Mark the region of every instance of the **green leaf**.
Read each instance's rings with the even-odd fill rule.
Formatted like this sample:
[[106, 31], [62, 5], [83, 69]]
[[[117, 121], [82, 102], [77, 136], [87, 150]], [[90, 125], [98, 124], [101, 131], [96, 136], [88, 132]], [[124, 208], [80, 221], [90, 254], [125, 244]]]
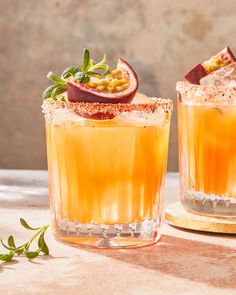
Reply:
[[102, 59], [98, 64], [105, 64], [105, 63], [107, 59], [107, 57], [105, 53]]
[[24, 251], [28, 251], [29, 248], [32, 241], [30, 241], [24, 245]]
[[92, 76], [99, 77], [100, 79], [101, 75], [101, 74], [97, 72], [92, 71], [88, 71], [87, 74], [87, 75]]
[[0, 239], [0, 244], [1, 242], [2, 246], [8, 250], [14, 250], [14, 248], [10, 247], [9, 247], [4, 243], [2, 239]]
[[67, 86], [58, 86], [52, 91], [51, 96], [52, 99], [56, 99], [57, 95], [62, 94], [67, 88]]
[[8, 241], [8, 245], [13, 248], [17, 248], [16, 247], [13, 236], [11, 236], [13, 235], [9, 236]]
[[94, 70], [99, 70], [97, 69], [105, 71], [104, 75], [106, 75], [109, 71], [109, 66], [106, 64], [98, 64], [94, 66], [93, 69]]
[[69, 78], [70, 76], [74, 76], [77, 72], [81, 72], [81, 69], [79, 67], [75, 66], [71, 66], [64, 70], [62, 74], [63, 78]]
[[63, 81], [59, 76], [54, 73], [50, 71], [49, 71], [47, 75], [47, 78], [53, 82], [58, 83], [64, 82]]
[[28, 225], [28, 223], [22, 218], [20, 218], [20, 222], [23, 227], [29, 230], [38, 230], [42, 228], [40, 227], [34, 228]]
[[66, 81], [61, 78], [52, 72], [51, 71], [47, 74], [47, 78], [54, 82], [56, 84], [66, 84]]
[[15, 253], [19, 256], [20, 255], [24, 252], [24, 247], [20, 246], [22, 247], [19, 247], [15, 249]]
[[89, 68], [95, 65], [96, 63], [94, 60], [90, 59], [89, 64]]
[[11, 251], [7, 254], [0, 254], [0, 260], [7, 262], [11, 260], [12, 260], [12, 259], [14, 256], [14, 251]]
[[83, 58], [83, 62], [82, 71], [85, 72], [87, 71], [89, 66], [90, 60], [90, 54], [88, 49], [86, 48], [84, 49]]
[[103, 70], [105, 71], [104, 75], [108, 74], [109, 72], [109, 66], [106, 64], [105, 64], [107, 57], [105, 53], [102, 59], [99, 63], [95, 64], [89, 68], [89, 71], [94, 71], [98, 69]]
[[32, 259], [36, 258], [39, 254], [38, 251], [33, 252], [31, 251], [26, 251], [25, 253], [27, 258]]
[[40, 236], [38, 241], [38, 245], [42, 252], [48, 255], [49, 254], [49, 250], [44, 238], [44, 236], [45, 232], [43, 232]]
[[52, 85], [50, 85], [43, 93], [43, 99], [47, 99], [51, 97], [51, 94], [53, 90], [58, 86], [54, 84]]
[[75, 77], [75, 81], [80, 81], [82, 83], [88, 83], [90, 80], [89, 75], [87, 73], [79, 72], [77, 74], [76, 72], [74, 79]]

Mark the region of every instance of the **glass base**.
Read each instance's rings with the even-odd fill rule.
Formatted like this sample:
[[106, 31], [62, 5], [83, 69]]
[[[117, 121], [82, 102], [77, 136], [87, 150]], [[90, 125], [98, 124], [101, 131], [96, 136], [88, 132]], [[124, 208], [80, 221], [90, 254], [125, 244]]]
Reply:
[[207, 194], [203, 192], [193, 191], [193, 190], [187, 192], [187, 196], [182, 196], [181, 200], [182, 204], [186, 210], [191, 211], [205, 215], [220, 217], [235, 217], [236, 215], [236, 198], [230, 198], [223, 195]]
[[54, 225], [54, 235], [56, 239], [61, 242], [75, 246], [82, 247], [88, 247], [104, 249], [109, 248], [117, 249], [122, 248], [132, 248], [141, 247], [154, 244], [160, 239], [160, 225], [156, 223], [151, 220], [147, 220], [141, 223], [124, 224], [108, 225], [82, 224], [74, 222], [62, 220], [58, 226]]

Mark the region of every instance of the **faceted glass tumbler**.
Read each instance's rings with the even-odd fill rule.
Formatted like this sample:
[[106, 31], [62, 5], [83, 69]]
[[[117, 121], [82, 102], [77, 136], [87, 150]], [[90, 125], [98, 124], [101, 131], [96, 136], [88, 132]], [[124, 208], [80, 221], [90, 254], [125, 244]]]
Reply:
[[[159, 239], [163, 212], [163, 202], [167, 160], [169, 129], [172, 105], [170, 100], [154, 99], [144, 104], [113, 104], [75, 103], [47, 100], [43, 104], [46, 126], [50, 202], [52, 222], [54, 234], [58, 240], [80, 246], [86, 246], [100, 248], [126, 248], [142, 246], [154, 243]], [[110, 120], [93, 120], [84, 117], [105, 114], [109, 114]]]
[[235, 88], [220, 86], [206, 85], [208, 86], [190, 84], [186, 82], [177, 82], [178, 102], [178, 122], [179, 144], [180, 195], [182, 203], [185, 209], [206, 215], [223, 216], [236, 216], [236, 138], [235, 134], [236, 126], [236, 92]]

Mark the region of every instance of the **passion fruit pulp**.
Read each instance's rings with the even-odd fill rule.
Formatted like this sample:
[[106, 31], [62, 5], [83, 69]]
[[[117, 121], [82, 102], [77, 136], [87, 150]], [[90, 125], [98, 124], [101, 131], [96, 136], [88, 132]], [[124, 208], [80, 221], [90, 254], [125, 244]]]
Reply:
[[226, 47], [208, 60], [196, 66], [190, 71], [185, 75], [185, 79], [188, 81], [193, 84], [200, 84], [200, 79], [206, 76], [210, 73], [226, 66], [235, 62], [236, 60], [232, 52], [229, 47]]
[[92, 102], [103, 103], [130, 103], [133, 99], [138, 89], [139, 83], [137, 75], [130, 65], [123, 59], [118, 59], [117, 69], [104, 79], [96, 79], [87, 83], [76, 82], [67, 81], [67, 90], [68, 100], [71, 102], [87, 102], [94, 103]]

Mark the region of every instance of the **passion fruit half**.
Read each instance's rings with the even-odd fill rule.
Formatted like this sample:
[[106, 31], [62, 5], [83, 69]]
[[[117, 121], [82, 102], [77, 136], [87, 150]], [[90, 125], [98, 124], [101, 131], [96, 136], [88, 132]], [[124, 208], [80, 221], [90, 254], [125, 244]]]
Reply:
[[103, 79], [94, 78], [92, 81], [92, 79], [87, 83], [75, 82], [67, 81], [67, 94], [69, 102], [87, 102], [94, 103], [92, 102], [103, 103], [130, 103], [134, 98], [139, 86], [139, 83], [137, 75], [131, 66], [123, 59], [118, 59], [117, 69], [113, 71]]
[[185, 75], [185, 79], [188, 81], [193, 84], [200, 84], [200, 79], [206, 76], [210, 73], [226, 66], [235, 62], [236, 60], [232, 52], [229, 47], [226, 47], [208, 60], [196, 66], [190, 71]]

